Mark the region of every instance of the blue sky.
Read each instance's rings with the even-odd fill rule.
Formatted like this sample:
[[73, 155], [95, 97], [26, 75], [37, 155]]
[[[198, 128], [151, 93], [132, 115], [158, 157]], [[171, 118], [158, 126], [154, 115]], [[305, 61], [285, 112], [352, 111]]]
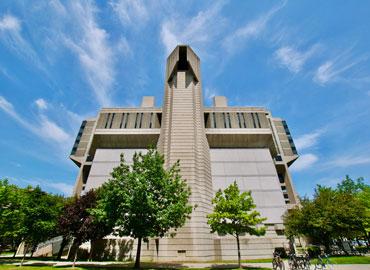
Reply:
[[286, 119], [301, 156], [291, 169], [296, 189], [300, 195], [311, 194], [316, 184], [334, 185], [347, 174], [355, 178], [362, 176], [370, 180], [370, 3], [366, 1], [162, 1], [20, 1], [2, 0], [0, 6], [0, 174], [18, 185], [37, 184], [50, 192], [70, 194], [78, 170], [68, 156], [81, 121], [85, 118], [94, 117], [101, 106], [138, 106], [143, 95], [155, 95], [158, 107], [162, 102], [165, 58], [178, 43], [189, 44], [202, 59], [203, 92], [206, 104], [210, 106], [213, 95], [226, 95], [230, 105], [267, 107], [275, 116]]

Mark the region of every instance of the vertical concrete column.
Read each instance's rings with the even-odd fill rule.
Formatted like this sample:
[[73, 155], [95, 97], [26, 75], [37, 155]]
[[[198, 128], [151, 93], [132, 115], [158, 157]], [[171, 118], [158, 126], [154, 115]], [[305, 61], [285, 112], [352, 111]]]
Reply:
[[[186, 223], [185, 227], [179, 230], [175, 238], [162, 240], [162, 249], [158, 256], [178, 257], [179, 260], [210, 260], [214, 259], [213, 237], [207, 224], [207, 215], [211, 210], [212, 186], [209, 145], [205, 135], [204, 118], [200, 76], [199, 75], [199, 59], [189, 47], [180, 46], [170, 55], [167, 64], [167, 73], [162, 118], [162, 128], [158, 146], [159, 150], [165, 155], [166, 165], [170, 166], [180, 159], [181, 176], [186, 180], [192, 191], [191, 200], [192, 205], [197, 206], [193, 212], [190, 220]], [[177, 64], [173, 65], [175, 59], [177, 59]]]

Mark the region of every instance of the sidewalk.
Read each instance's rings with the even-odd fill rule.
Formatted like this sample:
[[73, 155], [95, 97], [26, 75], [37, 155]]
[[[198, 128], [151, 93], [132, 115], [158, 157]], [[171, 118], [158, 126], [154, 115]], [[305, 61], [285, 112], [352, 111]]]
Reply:
[[[167, 263], [159, 264], [161, 263], [156, 263], [149, 267], [145, 267], [146, 263], [142, 263], [144, 264], [144, 268], [172, 268], [176, 269], [181, 268], [215, 268], [224, 269], [233, 268], [237, 268], [237, 264], [226, 263], [222, 264], [202, 263]], [[117, 262], [76, 262], [76, 267], [100, 267], [119, 268], [123, 268], [127, 267], [131, 263]], [[22, 264], [25, 266], [38, 266], [70, 267], [74, 263], [70, 262], [50, 261], [29, 261]], [[370, 264], [339, 264], [334, 266], [334, 270], [370, 270]], [[255, 267], [272, 268], [272, 263], [243, 263], [242, 266], [245, 267]], [[285, 265], [285, 269], [289, 269], [287, 262]], [[17, 262], [16, 265], [20, 265]], [[310, 268], [313, 269], [313, 267]]]

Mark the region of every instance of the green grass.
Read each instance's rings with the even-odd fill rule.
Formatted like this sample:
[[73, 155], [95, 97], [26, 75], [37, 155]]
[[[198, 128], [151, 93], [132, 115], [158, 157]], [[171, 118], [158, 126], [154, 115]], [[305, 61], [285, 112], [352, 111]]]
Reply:
[[[115, 268], [109, 267], [105, 268], [99, 267], [74, 267], [76, 268], [68, 267], [61, 267], [41, 266], [25, 266], [19, 267], [21, 266], [7, 265], [0, 265], [0, 270], [35, 270], [39, 269], [46, 270], [73, 270], [71, 269], [80, 270], [111, 270]], [[264, 268], [249, 267], [243, 269], [254, 270], [271, 270], [271, 268]], [[212, 270], [221, 269], [219, 268], [202, 268], [196, 269], [192, 268], [190, 269], [193, 270]], [[147, 270], [155, 269], [168, 270], [173, 270], [173, 268], [167, 268], [169, 269], [163, 268], [144, 268]], [[176, 269], [183, 270], [189, 270], [190, 268], [178, 268]], [[126, 269], [128, 270], [133, 268], [119, 268], [122, 269]], [[236, 268], [227, 268], [230, 269], [238, 269]]]
[[[336, 256], [338, 257], [332, 256], [334, 257], [329, 257], [329, 261], [330, 260], [332, 264], [370, 264], [370, 257], [368, 256]], [[314, 259], [313, 258], [312, 263], [316, 263], [318, 259]]]

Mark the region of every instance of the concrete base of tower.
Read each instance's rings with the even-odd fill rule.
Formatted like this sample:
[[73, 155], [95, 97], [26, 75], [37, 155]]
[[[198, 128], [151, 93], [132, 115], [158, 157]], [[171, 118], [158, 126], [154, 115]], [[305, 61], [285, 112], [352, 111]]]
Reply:
[[[197, 238], [196, 245], [192, 244], [192, 239], [167, 238], [153, 239], [142, 243], [141, 258], [143, 262], [201, 262], [224, 261], [233, 261], [237, 260], [237, 248], [236, 239], [231, 236], [224, 236], [212, 235], [212, 238], [201, 241]], [[285, 236], [276, 234], [274, 230], [268, 230], [265, 236], [261, 237], [249, 236], [242, 236], [240, 240], [241, 256], [243, 260], [248, 259], [271, 258], [275, 248], [279, 247], [288, 248], [289, 242]], [[93, 243], [93, 258], [96, 260], [110, 260], [125, 261], [134, 260], [136, 255], [137, 240], [126, 237], [107, 236], [106, 238]], [[85, 243], [80, 247], [86, 251], [79, 254], [89, 254], [91, 247], [91, 243]]]

